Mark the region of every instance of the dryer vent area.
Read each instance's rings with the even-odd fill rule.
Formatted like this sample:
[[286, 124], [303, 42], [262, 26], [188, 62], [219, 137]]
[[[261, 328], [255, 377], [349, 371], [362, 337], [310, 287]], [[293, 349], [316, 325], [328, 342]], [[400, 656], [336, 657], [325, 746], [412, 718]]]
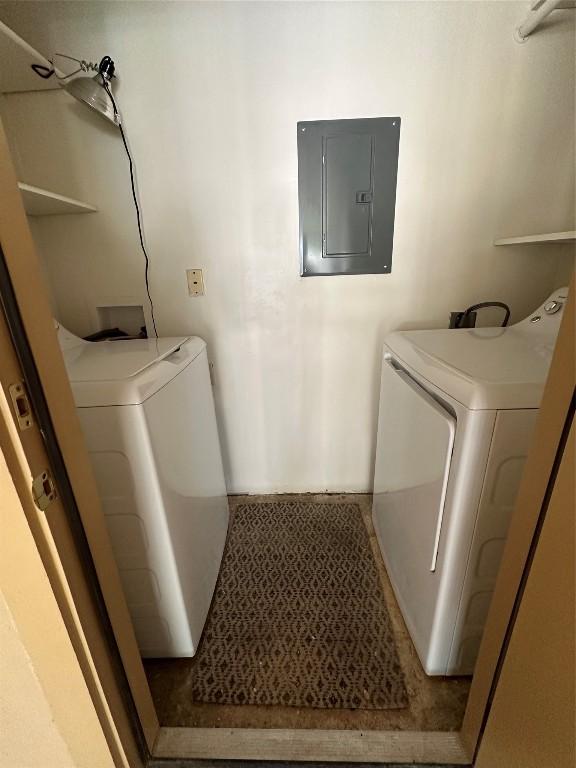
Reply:
[[372, 496], [365, 494], [230, 496], [230, 524], [219, 575], [201, 639], [193, 658], [144, 658], [145, 669], [161, 725], [183, 727], [457, 731], [461, 726], [471, 679], [464, 676], [430, 676], [425, 673], [401, 613], [384, 564], [372, 520]]

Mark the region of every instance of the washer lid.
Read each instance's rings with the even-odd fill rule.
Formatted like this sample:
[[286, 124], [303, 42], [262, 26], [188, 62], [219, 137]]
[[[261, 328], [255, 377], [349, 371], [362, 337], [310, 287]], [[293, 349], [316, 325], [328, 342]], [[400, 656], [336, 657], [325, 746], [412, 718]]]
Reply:
[[134, 340], [112, 340], [88, 343], [72, 347], [74, 354], [67, 354], [68, 350], [64, 350], [70, 382], [77, 382], [122, 380], [136, 375], [160, 359], [164, 358], [187, 340], [183, 338], [140, 339]]
[[86, 407], [140, 404], [164, 386], [205, 349], [205, 342], [198, 337], [173, 337], [169, 338], [109, 341], [86, 343], [62, 351], [77, 407]]
[[389, 335], [385, 341], [390, 350], [417, 373], [470, 409], [512, 409], [539, 408], [556, 338], [527, 333], [523, 327], [512, 326], [507, 328], [487, 328], [396, 332]]

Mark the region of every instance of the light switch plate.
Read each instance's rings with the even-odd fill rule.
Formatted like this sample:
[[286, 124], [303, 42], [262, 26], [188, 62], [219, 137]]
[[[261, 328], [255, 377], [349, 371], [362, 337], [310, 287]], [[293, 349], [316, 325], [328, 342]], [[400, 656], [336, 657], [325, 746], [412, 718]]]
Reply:
[[204, 287], [203, 274], [201, 269], [190, 269], [186, 271], [187, 279], [189, 296], [194, 297], [204, 295]]

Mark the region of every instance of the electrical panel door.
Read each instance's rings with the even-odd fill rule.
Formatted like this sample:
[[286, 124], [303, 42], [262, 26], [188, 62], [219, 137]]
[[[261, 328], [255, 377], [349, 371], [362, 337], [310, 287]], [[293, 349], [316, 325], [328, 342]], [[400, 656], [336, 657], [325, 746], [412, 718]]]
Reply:
[[301, 272], [302, 276], [347, 274], [386, 273], [391, 271], [400, 124], [400, 117], [349, 120], [298, 122], [299, 197]]

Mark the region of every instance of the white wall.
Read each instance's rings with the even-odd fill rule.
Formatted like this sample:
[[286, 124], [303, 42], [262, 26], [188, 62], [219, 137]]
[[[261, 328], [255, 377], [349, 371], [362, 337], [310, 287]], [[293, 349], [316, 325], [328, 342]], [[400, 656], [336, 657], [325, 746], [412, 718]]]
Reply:
[[[570, 12], [556, 12], [548, 25], [522, 46], [513, 41], [513, 29], [528, 9], [528, 2], [176, 3], [60, 3], [0, 3], [0, 17], [46, 53], [63, 52], [96, 61], [105, 53], [115, 58], [119, 76], [117, 94], [137, 163], [152, 269], [152, 287], [160, 335], [198, 334], [206, 338], [216, 367], [218, 408], [230, 491], [368, 490], [371, 485], [381, 341], [392, 328], [445, 327], [449, 312], [479, 300], [498, 299], [511, 303], [516, 319], [526, 314], [568, 275], [568, 248], [496, 249], [493, 237], [574, 228], [574, 21]], [[4, 111], [24, 180], [94, 202], [102, 211], [94, 216], [46, 218], [34, 230], [45, 257], [60, 319], [78, 334], [94, 330], [93, 307], [99, 302], [143, 298], [143, 262], [138, 247], [125, 158], [116, 130], [62, 93], [7, 96]], [[297, 120], [382, 116], [402, 116], [393, 270], [390, 276], [299, 278], [296, 128]], [[191, 299], [186, 295], [185, 268], [205, 270], [206, 297]]]

